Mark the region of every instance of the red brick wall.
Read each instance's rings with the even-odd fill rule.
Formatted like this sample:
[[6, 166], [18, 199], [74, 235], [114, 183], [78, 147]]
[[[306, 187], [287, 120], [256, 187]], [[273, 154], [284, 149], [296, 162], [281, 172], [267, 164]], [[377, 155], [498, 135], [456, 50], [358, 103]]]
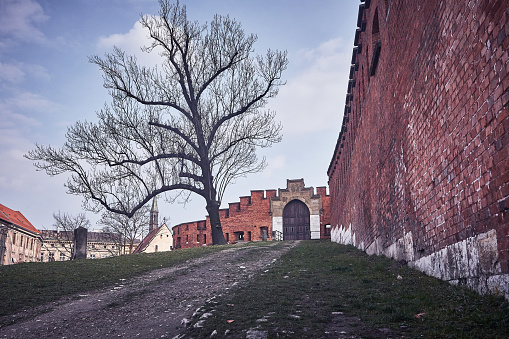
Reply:
[[[238, 241], [238, 231], [244, 232], [244, 241], [257, 241], [261, 240], [262, 230], [264, 226], [266, 228], [269, 236], [268, 240], [272, 240], [272, 218], [270, 214], [270, 198], [276, 196], [276, 190], [258, 191], [251, 191], [251, 196], [240, 197], [240, 202], [230, 203], [229, 208], [220, 210], [220, 216], [223, 232], [229, 243]], [[212, 238], [210, 228], [210, 221], [208, 217], [205, 221], [199, 221], [177, 225], [173, 228], [174, 236], [174, 248], [186, 248], [199, 246], [203, 245], [203, 236], [206, 235], [206, 244], [212, 245]], [[200, 244], [196, 240], [201, 239]], [[200, 222], [202, 226], [198, 228]], [[178, 247], [180, 238], [180, 247]]]
[[[490, 271], [466, 274], [468, 280], [476, 274], [509, 274], [509, 107], [509, 53], [509, 2], [502, 0], [461, 1], [449, 0], [408, 1], [404, 0], [378, 1], [369, 1], [369, 8], [360, 12], [356, 42], [358, 46], [352, 57], [353, 66], [345, 108], [345, 117], [334, 155], [328, 171], [331, 200], [331, 219], [333, 227], [343, 239], [374, 253], [382, 253], [411, 233], [411, 243], [406, 245], [404, 256], [416, 261], [483, 234], [496, 234], [496, 253]], [[379, 59], [374, 75], [369, 75], [378, 40], [381, 46]], [[460, 272], [444, 272], [442, 278], [461, 279]], [[377, 15], [380, 33], [372, 32]], [[445, 265], [446, 270], [456, 269]]]
[[330, 197], [327, 193], [327, 189], [324, 185], [324, 187], [316, 187], [317, 195], [320, 195], [322, 198], [322, 210], [320, 216], [320, 222], [321, 226], [320, 237], [322, 239], [330, 239], [330, 228], [331, 224], [330, 217]]
[[[238, 232], [244, 232], [244, 241], [258, 241], [262, 240], [262, 229], [267, 230], [268, 240], [272, 240], [272, 217], [270, 211], [270, 199], [277, 196], [277, 190], [253, 190], [250, 196], [239, 197], [241, 201], [229, 204], [229, 208], [220, 210], [220, 215], [221, 223], [225, 237], [229, 243], [238, 241]], [[210, 221], [208, 216], [206, 220], [184, 223], [173, 227], [173, 245], [175, 249], [201, 246], [205, 244], [212, 245], [212, 239], [210, 227]], [[320, 218], [322, 226], [321, 238], [330, 238], [330, 234], [326, 232], [326, 225], [330, 224], [329, 201], [329, 197], [326, 193], [326, 187], [317, 187], [317, 194], [322, 196], [322, 213]]]

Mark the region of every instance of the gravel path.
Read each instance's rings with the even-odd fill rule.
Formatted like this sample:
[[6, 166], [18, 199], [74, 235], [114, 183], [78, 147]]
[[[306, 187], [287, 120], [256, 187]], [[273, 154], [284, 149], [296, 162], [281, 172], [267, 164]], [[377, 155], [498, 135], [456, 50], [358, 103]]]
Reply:
[[[130, 338], [177, 338], [185, 326], [185, 319], [191, 318], [193, 313], [209, 299], [225, 293], [230, 289], [239, 287], [259, 270], [271, 264], [291, 248], [297, 245], [298, 241], [280, 243], [273, 243], [269, 246], [255, 247], [233, 246], [229, 249], [200, 258], [188, 261], [185, 265], [157, 270], [135, 278], [118, 282], [116, 286], [83, 295], [78, 295], [8, 317], [9, 322], [16, 321], [13, 325], [0, 328], [0, 338], [109, 338], [113, 337]], [[7, 319], [1, 319], [0, 323], [5, 323]]]

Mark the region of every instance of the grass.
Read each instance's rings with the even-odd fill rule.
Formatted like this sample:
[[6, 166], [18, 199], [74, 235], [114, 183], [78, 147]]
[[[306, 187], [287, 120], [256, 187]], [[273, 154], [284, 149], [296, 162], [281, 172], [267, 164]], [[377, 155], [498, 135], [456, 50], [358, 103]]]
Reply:
[[28, 308], [40, 305], [57, 300], [63, 297], [85, 292], [95, 289], [113, 285], [121, 279], [126, 279], [159, 268], [174, 266], [193, 258], [198, 257], [227, 248], [226, 246], [213, 246], [168, 252], [128, 255], [92, 260], [86, 260], [40, 263], [25, 263], [0, 267], [0, 316], [13, 314]]
[[502, 298], [493, 296], [481, 296], [476, 293], [430, 277], [384, 257], [369, 256], [351, 246], [344, 246], [325, 241], [306, 241], [282, 257], [280, 261], [245, 286], [206, 305], [203, 312], [212, 312], [213, 316], [207, 318], [203, 328], [190, 327], [189, 335], [195, 337], [208, 337], [215, 329], [220, 335], [228, 329], [230, 337], [245, 337], [248, 328], [268, 331], [269, 337], [308, 338], [318, 338], [327, 337], [325, 331], [332, 319], [332, 312], [343, 312], [345, 316], [360, 318], [367, 326], [375, 328], [391, 328], [396, 336], [434, 338], [509, 338], [509, 303]]
[[[376, 328], [391, 328], [396, 336], [432, 338], [509, 338], [509, 303], [502, 298], [491, 296], [481, 296], [474, 292], [430, 277], [384, 257], [369, 256], [351, 246], [344, 246], [325, 241], [304, 241], [252, 279], [226, 294], [213, 300], [204, 307], [203, 312], [212, 311], [212, 315], [204, 323], [204, 328], [189, 328], [189, 335], [196, 337], [208, 337], [216, 329], [220, 337], [228, 329], [232, 338], [245, 336], [248, 329], [255, 328], [268, 331], [270, 338], [324, 338], [333, 318], [333, 312], [343, 312], [348, 319], [361, 318], [360, 326]], [[154, 269], [176, 265], [191, 259], [230, 247], [214, 246], [158, 253], [125, 256], [94, 260], [83, 260], [71, 262], [29, 263], [0, 267], [0, 315], [9, 315], [28, 308], [54, 301], [62, 297], [113, 285], [119, 281]], [[248, 263], [252, 256], [263, 255], [263, 247], [270, 242], [249, 244], [261, 248], [242, 260]]]

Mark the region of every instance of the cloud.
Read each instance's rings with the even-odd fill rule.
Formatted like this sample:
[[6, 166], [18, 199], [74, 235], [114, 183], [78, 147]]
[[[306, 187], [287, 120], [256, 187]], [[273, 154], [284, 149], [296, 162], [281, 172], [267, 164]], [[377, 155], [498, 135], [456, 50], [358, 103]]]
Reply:
[[0, 62], [0, 81], [2, 80], [17, 84], [22, 82], [25, 80], [25, 76], [28, 75], [34, 78], [37, 78], [45, 80], [50, 80], [51, 78], [46, 68], [42, 66], [34, 64], [29, 64], [17, 62], [13, 63], [4, 63]]
[[29, 92], [22, 92], [15, 96], [6, 100], [7, 105], [23, 110], [40, 111], [46, 112], [50, 111], [54, 111], [57, 105], [51, 101], [40, 95]]
[[285, 168], [286, 162], [286, 157], [283, 155], [278, 155], [280, 156], [271, 157], [267, 159], [267, 166], [262, 173], [265, 178], [271, 177], [275, 171]]
[[111, 52], [114, 46], [118, 47], [129, 55], [135, 55], [141, 65], [150, 66], [161, 64], [162, 60], [156, 50], [150, 53], [142, 52], [141, 47], [150, 45], [151, 40], [148, 36], [148, 30], [142, 26], [141, 22], [138, 20], [128, 32], [123, 34], [114, 34], [107, 36], [100, 37], [97, 46], [101, 51]]
[[284, 134], [295, 134], [310, 133], [337, 127], [340, 122], [340, 116], [342, 112], [342, 103], [345, 97], [347, 84], [346, 79], [350, 67], [351, 49], [343, 40], [338, 38], [323, 43], [316, 48], [298, 51], [297, 55], [289, 56], [291, 71], [294, 76], [287, 79], [287, 84], [281, 88], [277, 97], [268, 106], [277, 111], [277, 118], [282, 121]]
[[1, 63], [0, 61], [0, 80], [5, 80], [14, 83], [18, 83], [22, 81], [24, 77], [25, 73], [21, 68], [11, 64]]
[[14, 128], [25, 133], [30, 133], [32, 128], [41, 125], [41, 122], [35, 116], [39, 113], [49, 113], [53, 112], [58, 108], [58, 104], [55, 103], [40, 95], [29, 92], [22, 92], [4, 99], [0, 99], [0, 121], [2, 121], [0, 128], [0, 133], [5, 133], [5, 129]]
[[74, 214], [81, 212], [81, 197], [67, 195], [64, 186], [67, 176], [51, 177], [42, 171], [37, 171], [32, 162], [23, 156], [30, 150], [34, 149], [34, 145], [29, 139], [29, 135], [17, 129], [8, 129], [1, 125], [0, 130], [0, 158], [2, 162], [0, 169], [0, 192], [6, 192], [2, 197], [2, 203], [10, 208], [21, 211], [38, 229], [51, 228], [52, 224], [52, 213], [60, 210]]
[[2, 23], [0, 26], [0, 35], [11, 37], [25, 41], [30, 41], [41, 42], [46, 40], [45, 35], [36, 26], [36, 25], [50, 19], [44, 12], [41, 6], [37, 2], [30, 0], [2, 0], [0, 3], [0, 22]]
[[27, 190], [32, 183], [31, 182], [30, 177], [34, 170], [31, 166], [27, 167], [28, 161], [22, 156], [33, 146], [22, 134], [19, 130], [14, 129], [0, 128], [0, 156], [2, 160], [2, 166], [0, 166], [0, 190], [4, 191], [11, 190], [16, 190], [20, 189]]

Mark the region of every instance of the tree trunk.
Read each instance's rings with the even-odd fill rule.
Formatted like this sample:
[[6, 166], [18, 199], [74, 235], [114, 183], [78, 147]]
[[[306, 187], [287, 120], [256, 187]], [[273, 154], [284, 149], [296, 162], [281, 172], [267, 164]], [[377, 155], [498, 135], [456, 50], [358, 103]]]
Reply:
[[212, 202], [207, 202], [206, 208], [209, 215], [211, 226], [210, 224], [211, 229], [213, 245], [222, 245], [227, 244], [222, 230], [221, 223], [219, 215], [219, 203], [214, 201]]

